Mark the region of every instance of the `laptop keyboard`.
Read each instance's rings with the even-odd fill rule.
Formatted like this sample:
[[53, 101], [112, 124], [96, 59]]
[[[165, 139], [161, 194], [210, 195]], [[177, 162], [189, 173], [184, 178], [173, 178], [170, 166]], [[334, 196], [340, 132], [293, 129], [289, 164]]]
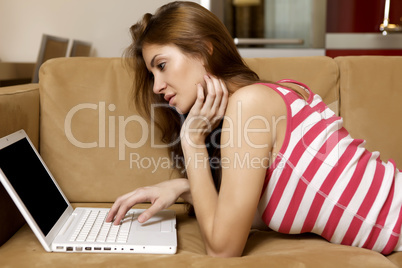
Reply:
[[111, 243], [115, 242], [120, 243], [126, 243], [128, 238], [130, 229], [134, 214], [129, 212], [125, 217], [120, 225], [115, 225], [111, 222], [107, 224], [105, 221], [108, 211], [104, 210], [90, 210], [88, 209], [85, 213], [82, 219], [70, 239], [70, 241], [85, 242], [104, 242]]

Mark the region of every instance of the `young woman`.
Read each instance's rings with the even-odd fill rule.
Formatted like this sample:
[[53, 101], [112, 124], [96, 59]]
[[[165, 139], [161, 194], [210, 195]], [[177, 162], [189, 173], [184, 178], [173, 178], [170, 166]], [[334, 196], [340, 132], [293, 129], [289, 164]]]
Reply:
[[170, 151], [184, 159], [181, 167], [185, 172], [185, 178], [171, 180], [152, 186], [138, 189], [117, 199], [106, 220], [118, 224], [130, 208], [137, 203], [150, 201], [153, 205], [140, 216], [137, 221], [145, 222], [158, 211], [168, 207], [181, 197], [193, 205], [205, 244], [208, 255], [229, 257], [241, 255], [251, 228], [262, 225], [283, 233], [314, 232], [332, 242], [368, 248], [387, 254], [400, 248], [401, 213], [402, 195], [394, 195], [395, 189], [401, 189], [402, 177], [394, 163], [380, 162], [378, 153], [371, 153], [364, 149], [362, 140], [353, 140], [342, 126], [342, 119], [336, 116], [322, 101], [320, 97], [298, 82], [287, 80], [271, 83], [260, 81], [257, 75], [245, 65], [224, 25], [210, 12], [197, 4], [190, 2], [174, 2], [161, 7], [154, 15], [146, 14], [141, 21], [131, 27], [133, 42], [127, 52], [136, 74], [134, 94], [137, 107], [142, 107], [144, 114], [149, 116], [152, 104], [168, 104], [176, 109], [167, 108], [157, 117], [165, 142], [171, 144]]

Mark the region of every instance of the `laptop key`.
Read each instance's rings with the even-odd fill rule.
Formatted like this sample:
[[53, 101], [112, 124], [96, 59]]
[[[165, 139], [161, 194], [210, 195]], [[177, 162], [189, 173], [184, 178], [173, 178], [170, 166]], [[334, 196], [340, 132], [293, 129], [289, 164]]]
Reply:
[[132, 214], [128, 214], [124, 219], [121, 225], [121, 227], [117, 238], [117, 242], [119, 243], [123, 243], [127, 242], [128, 237], [131, 225], [133, 218], [134, 215]]
[[91, 211], [87, 210], [82, 218], [80, 222], [74, 232], [70, 239], [70, 241], [76, 241], [76, 238], [77, 240], [79, 234], [83, 227], [90, 213], [90, 212]]
[[97, 242], [106, 242], [106, 239], [112, 224], [111, 222], [108, 223], [104, 222], [101, 229], [99, 234], [97, 238], [96, 239]]
[[108, 223], [104, 221], [107, 215], [107, 211], [92, 211], [87, 213], [86, 213], [81, 221], [78, 225], [71, 238], [70, 241], [87, 242], [106, 242], [110, 243], [114, 242], [123, 243], [127, 242], [134, 214], [128, 213], [123, 220], [120, 225], [114, 225], [110, 222]]
[[121, 225], [112, 225], [111, 229], [110, 230], [109, 234], [106, 241], [109, 242], [115, 242], [117, 237], [117, 235]]

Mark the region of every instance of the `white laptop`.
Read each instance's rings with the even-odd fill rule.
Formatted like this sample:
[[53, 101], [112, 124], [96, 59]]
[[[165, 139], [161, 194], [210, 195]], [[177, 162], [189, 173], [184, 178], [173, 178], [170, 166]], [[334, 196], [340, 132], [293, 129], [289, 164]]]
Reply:
[[137, 209], [130, 210], [120, 225], [114, 225], [104, 220], [109, 210], [108, 208], [79, 208], [73, 209], [23, 129], [0, 139], [0, 180], [33, 231], [46, 251], [54, 252], [111, 253], [139, 253], [172, 254], [176, 253], [177, 247], [176, 217], [174, 211], [170, 210], [161, 211], [145, 223], [140, 224], [136, 219], [143, 210]]

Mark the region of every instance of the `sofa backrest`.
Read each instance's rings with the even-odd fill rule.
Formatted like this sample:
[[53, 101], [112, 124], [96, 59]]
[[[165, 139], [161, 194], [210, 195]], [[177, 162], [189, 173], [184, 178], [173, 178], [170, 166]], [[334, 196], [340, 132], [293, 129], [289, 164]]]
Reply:
[[[180, 177], [179, 173], [171, 169], [167, 148], [158, 148], [153, 143], [161, 145], [159, 131], [148, 124], [143, 118], [139, 117], [130, 97], [133, 77], [123, 66], [121, 58], [61, 58], [47, 61], [42, 67], [40, 73], [40, 99], [41, 103], [40, 150], [42, 157], [71, 202], [112, 202], [119, 196], [138, 187], [149, 185], [171, 178]], [[332, 59], [325, 57], [305, 57], [307, 58], [271, 59], [246, 59], [247, 64], [258, 73], [261, 79], [275, 81], [285, 78], [295, 79], [310, 86], [312, 90], [323, 96], [325, 101], [337, 111], [338, 97], [338, 67]]]
[[46, 62], [41, 69], [40, 76], [41, 121], [40, 130], [40, 151], [43, 158], [61, 187], [71, 202], [111, 202], [124, 193], [139, 187], [153, 184], [180, 175], [171, 168], [167, 148], [157, 148], [151, 142], [158, 144], [160, 137], [159, 129], [154, 129], [142, 118], [138, 114], [131, 100], [131, 86], [134, 78], [123, 67], [121, 59], [84, 58], [61, 58]]
[[366, 147], [369, 151], [377, 151], [381, 152], [381, 160], [386, 161], [393, 159], [396, 163], [398, 168], [402, 169], [402, 141], [401, 137], [402, 129], [402, 107], [401, 103], [402, 97], [402, 57], [367, 56], [339, 57], [335, 59], [340, 69], [340, 94], [341, 96], [340, 113], [344, 120], [344, 125], [353, 137], [367, 140]]
[[332, 58], [321, 56], [316, 56], [312, 57], [300, 57], [278, 58], [246, 58], [245, 61], [247, 65], [259, 75], [260, 79], [276, 82], [282, 79], [292, 79], [304, 83], [314, 92], [322, 97], [324, 102], [335, 112], [338, 114], [339, 110], [339, 70], [336, 63]]

